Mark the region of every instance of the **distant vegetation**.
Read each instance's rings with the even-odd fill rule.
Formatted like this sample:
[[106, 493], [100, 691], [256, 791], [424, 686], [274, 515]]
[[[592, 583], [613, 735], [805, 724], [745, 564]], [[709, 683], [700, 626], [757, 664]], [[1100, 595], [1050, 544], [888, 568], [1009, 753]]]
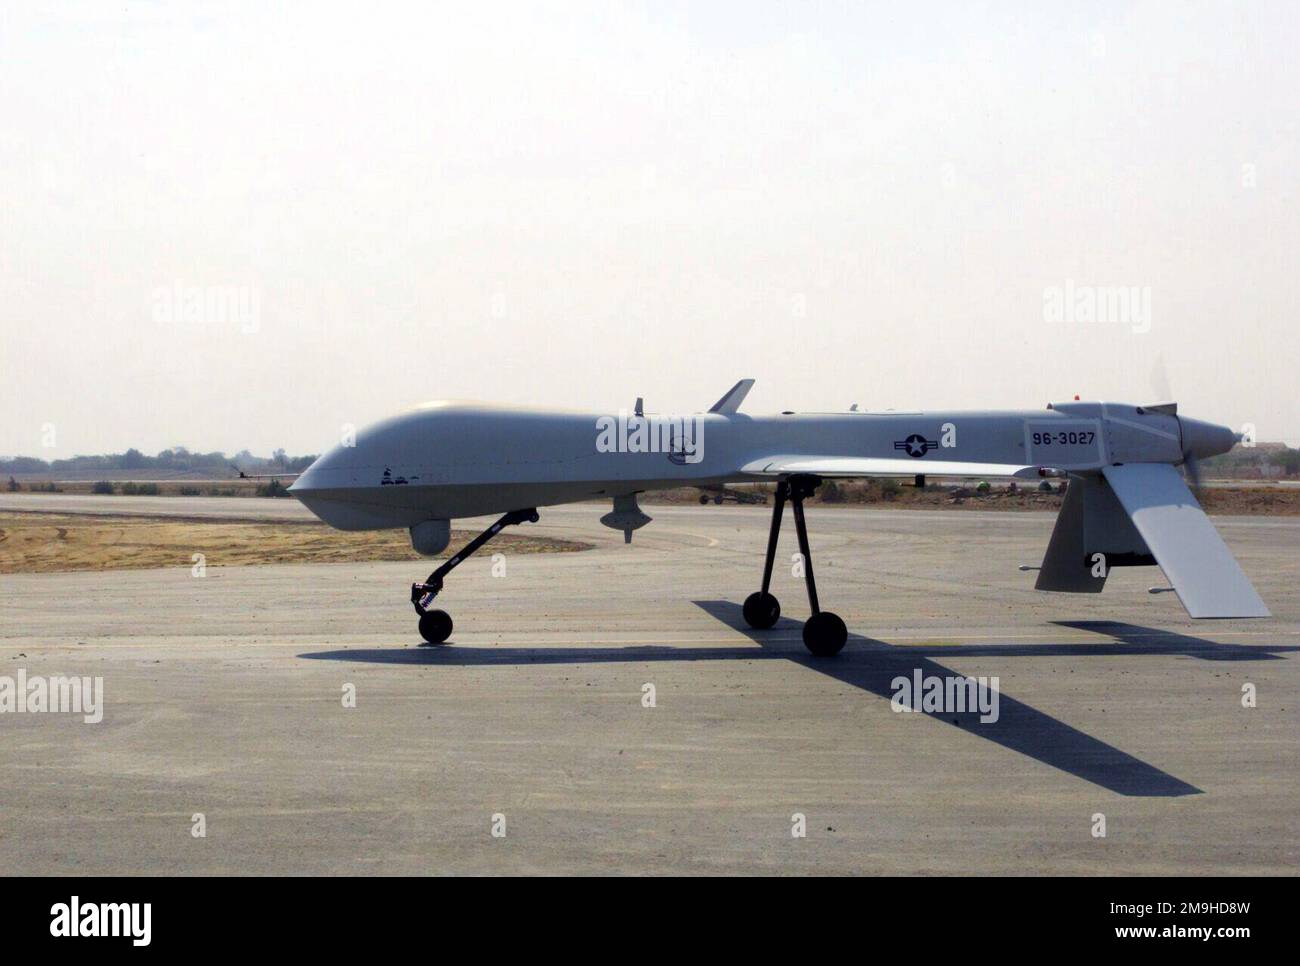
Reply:
[[260, 497], [286, 497], [290, 496], [287, 486], [283, 484], [277, 479], [273, 479], [269, 483], [258, 485], [256, 491], [256, 495]]
[[[133, 496], [137, 495], [152, 496], [160, 495], [160, 489], [157, 483], [127, 481], [119, 484], [112, 481], [96, 481], [91, 488], [91, 493], [98, 495], [111, 495], [118, 492], [124, 495]], [[198, 489], [192, 488], [182, 488], [182, 495], [198, 495]], [[185, 489], [192, 490], [190, 494], [184, 494]]]
[[159, 495], [159, 486], [155, 483], [139, 483], [128, 481], [122, 484], [120, 492], [124, 495], [133, 496], [137, 495], [148, 496], [155, 496]]
[[93, 479], [99, 475], [129, 473], [139, 478], [157, 474], [169, 477], [187, 476], [222, 479], [234, 476], [233, 465], [250, 474], [269, 473], [297, 473], [307, 468], [316, 459], [314, 455], [290, 457], [280, 448], [270, 458], [254, 456], [246, 450], [229, 457], [222, 452], [196, 453], [182, 447], [173, 447], [150, 457], [133, 448], [123, 453], [98, 456], [78, 456], [50, 461], [29, 457], [0, 458], [0, 473], [71, 479]]
[[1254, 447], [1238, 446], [1228, 453], [1201, 461], [1201, 468], [1203, 475], [1250, 479], [1292, 476], [1300, 474], [1300, 448], [1293, 449], [1279, 443], [1261, 443]]

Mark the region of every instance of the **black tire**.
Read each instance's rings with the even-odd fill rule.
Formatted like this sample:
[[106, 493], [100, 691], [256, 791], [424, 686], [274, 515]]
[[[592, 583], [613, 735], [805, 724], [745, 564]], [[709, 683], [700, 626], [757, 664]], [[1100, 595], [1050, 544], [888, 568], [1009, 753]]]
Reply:
[[823, 611], [812, 616], [805, 622], [802, 635], [806, 647], [814, 656], [829, 657], [838, 654], [847, 641], [847, 629], [842, 619], [833, 613]]
[[431, 644], [441, 644], [450, 637], [453, 627], [453, 621], [449, 614], [441, 610], [432, 610], [422, 615], [419, 620], [419, 631], [423, 639]]
[[699, 504], [703, 505], [707, 504], [709, 498], [707, 494], [703, 493], [699, 496]]
[[780, 617], [780, 606], [776, 597], [769, 593], [764, 593], [760, 591], [752, 594], [747, 598], [743, 606], [743, 614], [744, 618], [751, 628], [765, 630], [773, 627]]

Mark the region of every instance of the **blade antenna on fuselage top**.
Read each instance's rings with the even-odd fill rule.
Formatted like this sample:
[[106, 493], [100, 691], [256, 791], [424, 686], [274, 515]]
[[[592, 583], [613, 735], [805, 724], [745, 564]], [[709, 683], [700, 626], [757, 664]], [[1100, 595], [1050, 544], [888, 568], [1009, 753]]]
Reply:
[[709, 413], [730, 414], [737, 412], [740, 406], [754, 384], [755, 380], [751, 378], [738, 381], [729, 391], [710, 408]]

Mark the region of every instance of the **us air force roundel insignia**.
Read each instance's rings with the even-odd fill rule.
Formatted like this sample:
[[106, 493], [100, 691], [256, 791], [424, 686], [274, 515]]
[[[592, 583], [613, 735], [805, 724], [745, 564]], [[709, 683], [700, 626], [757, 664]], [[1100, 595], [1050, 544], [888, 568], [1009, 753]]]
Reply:
[[921, 434], [911, 434], [904, 440], [894, 442], [894, 450], [905, 450], [909, 456], [915, 458], [924, 457], [928, 451], [939, 447], [939, 442], [925, 439]]

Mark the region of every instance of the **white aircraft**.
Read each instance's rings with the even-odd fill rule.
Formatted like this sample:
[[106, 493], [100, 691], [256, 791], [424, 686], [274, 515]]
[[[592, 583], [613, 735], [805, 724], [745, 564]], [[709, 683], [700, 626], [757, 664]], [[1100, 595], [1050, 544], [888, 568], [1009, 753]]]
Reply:
[[1053, 404], [1043, 411], [892, 412], [792, 413], [752, 417], [738, 411], [754, 380], [741, 380], [706, 413], [677, 416], [644, 413], [639, 398], [634, 411], [613, 415], [437, 401], [371, 426], [313, 462], [289, 490], [323, 521], [341, 530], [408, 528], [414, 550], [432, 557], [447, 547], [452, 519], [498, 513], [504, 515], [410, 591], [422, 638], [434, 645], [449, 639], [453, 624], [446, 612], [430, 608], [448, 573], [506, 526], [539, 519], [536, 508], [605, 497], [614, 505], [600, 522], [630, 534], [651, 520], [636, 505], [639, 492], [691, 485], [713, 487], [732, 482], [775, 481], [776, 492], [761, 588], [746, 599], [742, 613], [751, 627], [764, 630], [776, 624], [781, 608], [769, 588], [784, 505], [791, 502], [812, 615], [803, 626], [803, 641], [815, 656], [835, 655], [848, 639], [844, 621], [819, 606], [802, 504], [825, 479], [879, 477], [1069, 478], [1067, 493], [1036, 582], [1037, 590], [1098, 594], [1111, 567], [1159, 564], [1192, 618], [1266, 617], [1271, 615], [1174, 467], [1184, 465], [1195, 483], [1195, 460], [1229, 451], [1240, 438], [1228, 428], [1179, 416], [1173, 403], [1146, 406], [1080, 401]]

